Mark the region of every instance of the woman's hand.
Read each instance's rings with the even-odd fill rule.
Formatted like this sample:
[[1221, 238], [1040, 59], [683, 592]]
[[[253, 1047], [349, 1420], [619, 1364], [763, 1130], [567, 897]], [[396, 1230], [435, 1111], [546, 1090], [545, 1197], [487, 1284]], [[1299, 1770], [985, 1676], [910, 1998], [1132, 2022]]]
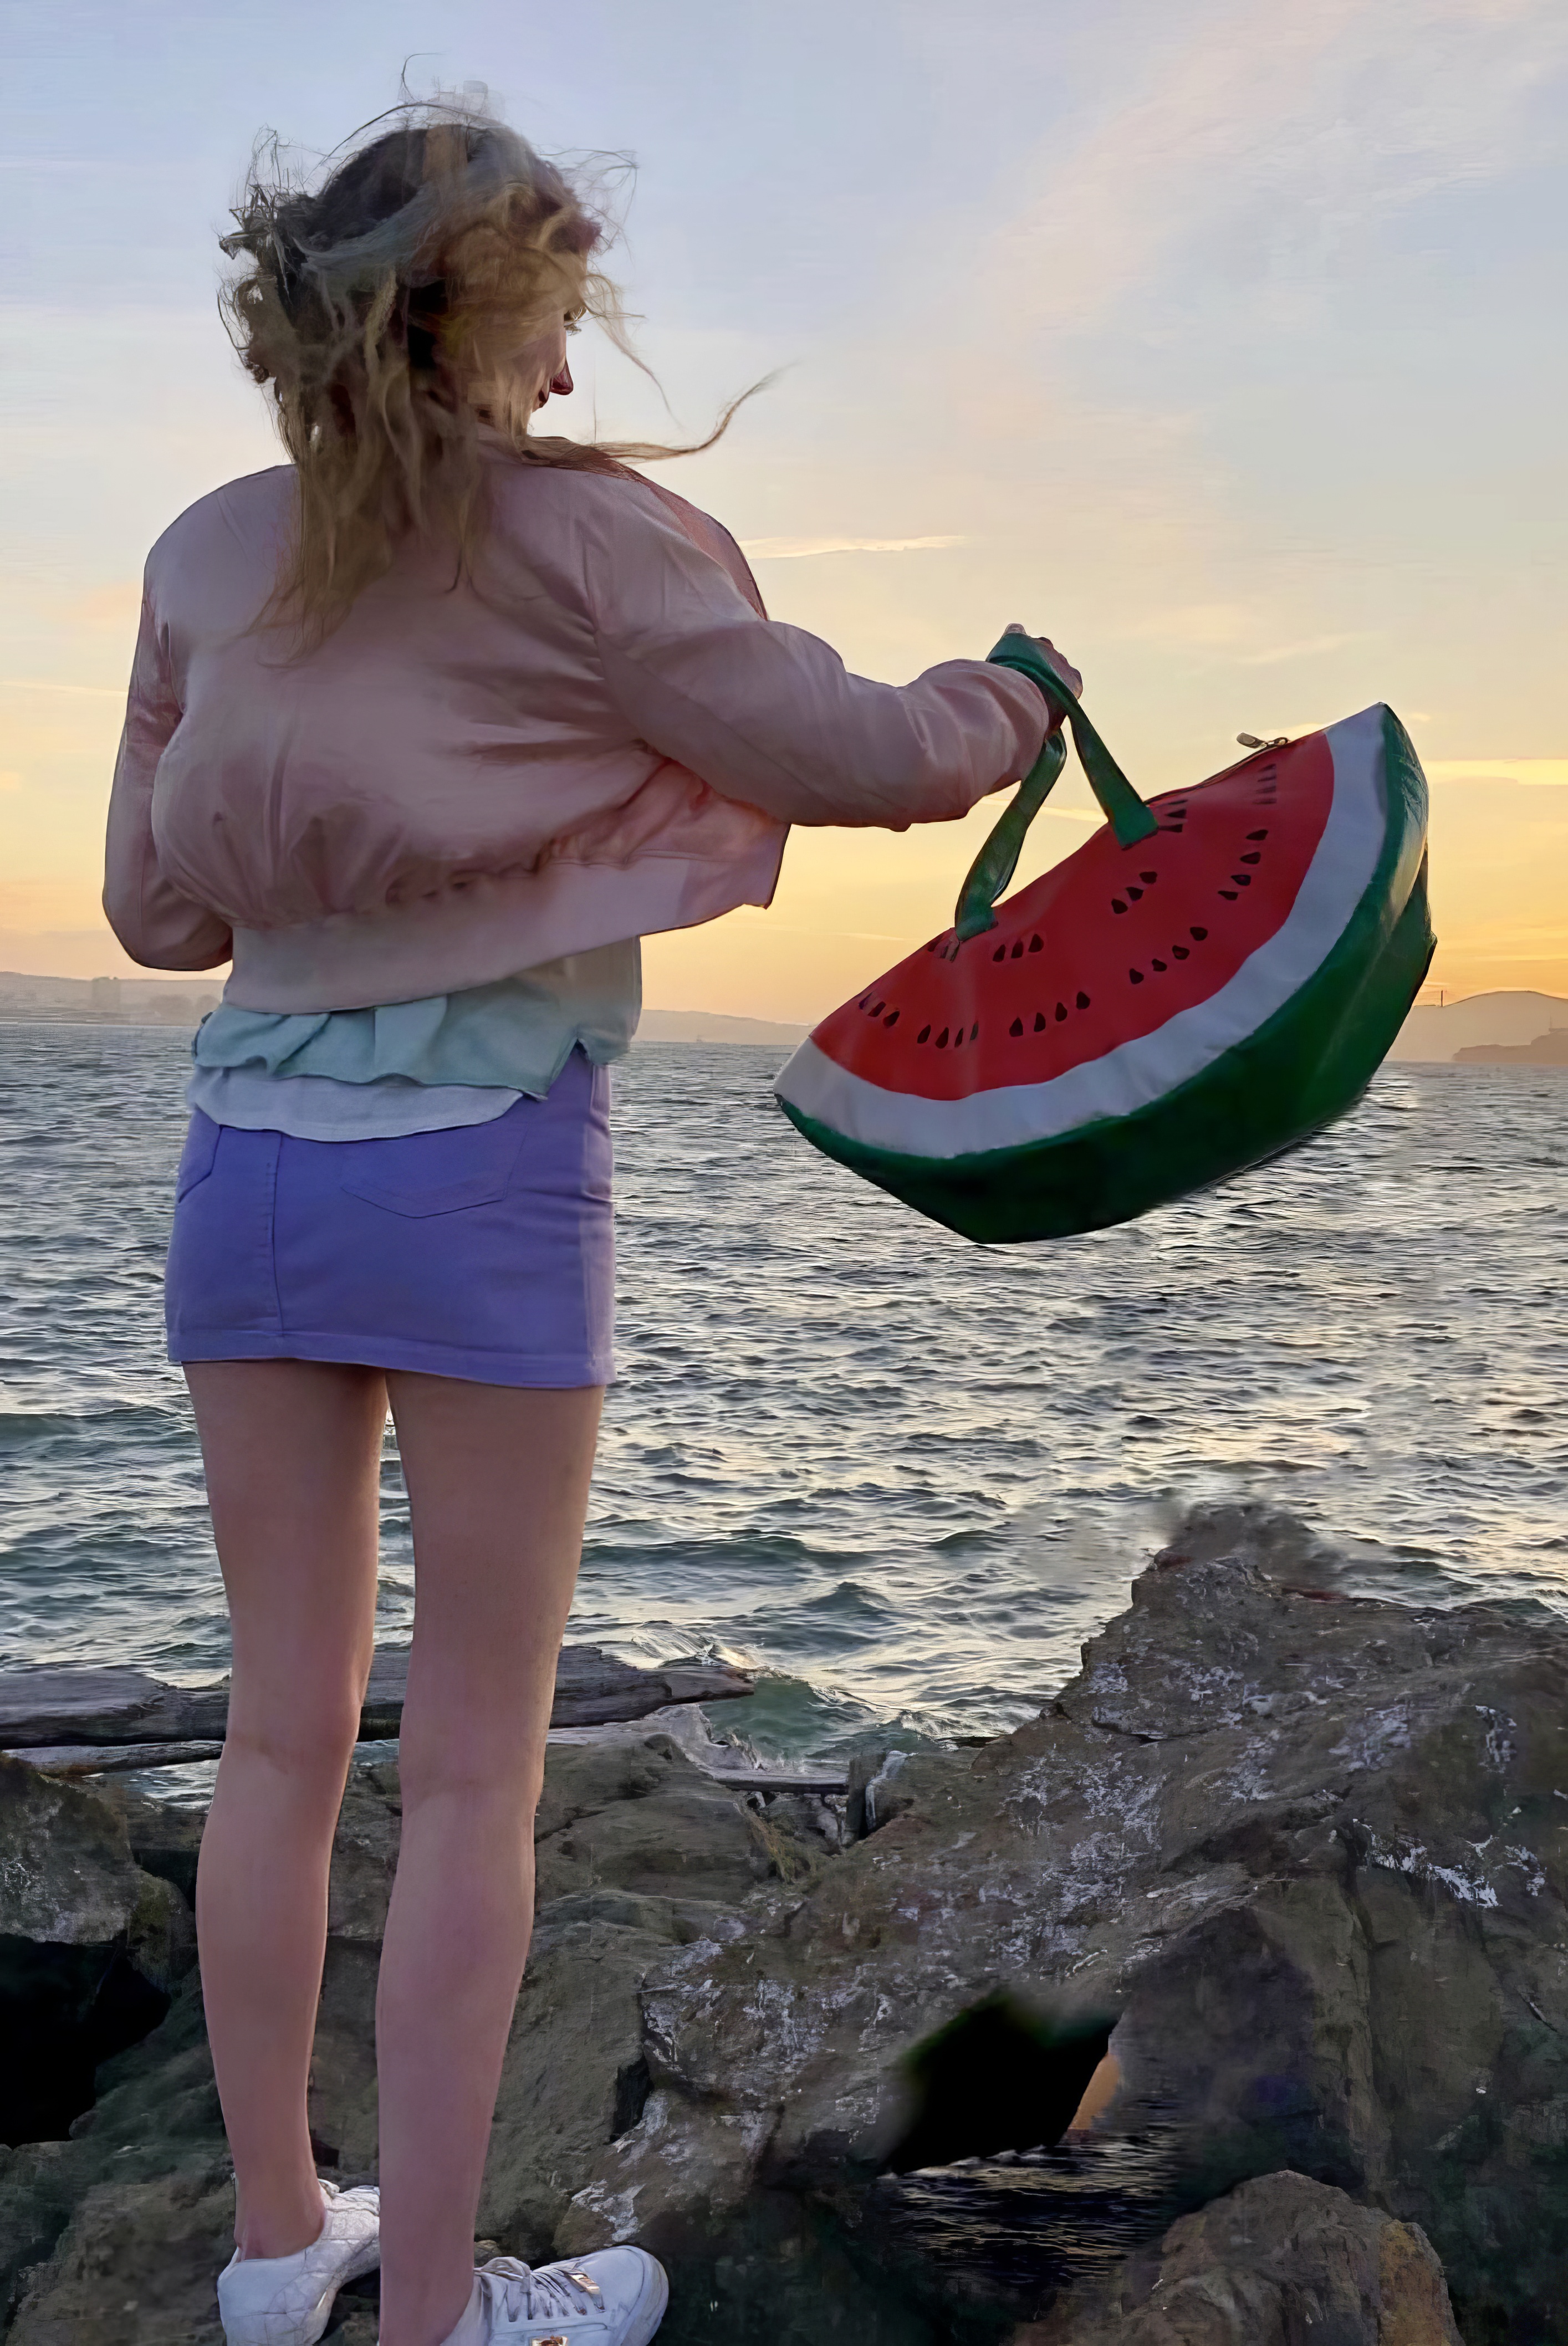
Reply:
[[[1059, 652], [1048, 638], [1031, 637], [1056, 673], [1069, 688], [1075, 697], [1081, 696], [1083, 686], [1082, 674]], [[1054, 696], [1046, 694], [1052, 712], [1053, 729], [1061, 725], [1065, 716], [1065, 709], [1058, 703]], [[1029, 632], [1020, 622], [1009, 623], [1006, 633], [1028, 636]]]

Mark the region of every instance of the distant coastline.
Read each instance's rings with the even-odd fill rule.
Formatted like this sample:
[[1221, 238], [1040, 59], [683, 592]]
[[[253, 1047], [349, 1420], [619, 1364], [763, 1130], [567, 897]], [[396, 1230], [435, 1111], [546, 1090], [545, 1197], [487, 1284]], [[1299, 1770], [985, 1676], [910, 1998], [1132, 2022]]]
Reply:
[[110, 976], [83, 979], [0, 971], [0, 1022], [168, 1026], [191, 1029], [219, 1003], [221, 988], [209, 983], [184, 984], [155, 979], [125, 979]]
[[636, 1035], [638, 1043], [667, 1042], [766, 1045], [790, 1049], [809, 1032], [805, 1025], [697, 1011], [667, 1010], [649, 1007], [643, 1011]]
[[[1496, 990], [1446, 1003], [1419, 1005], [1410, 1015], [1389, 1056], [1395, 1062], [1542, 1066], [1568, 1066], [1568, 997], [1524, 990]], [[213, 981], [105, 976], [83, 978], [0, 971], [0, 1023], [88, 1024], [191, 1029], [219, 1003], [221, 989]], [[679, 1043], [793, 1048], [809, 1031], [806, 1025], [718, 1013], [649, 1006], [643, 1013], [636, 1038], [639, 1044]]]
[[[219, 1005], [222, 989], [210, 983], [192, 984], [160, 979], [126, 979], [110, 976], [85, 979], [0, 971], [0, 1023], [82, 1024], [192, 1029]], [[643, 1012], [637, 1041], [765, 1046], [790, 1049], [809, 1031], [804, 1025], [701, 1011], [671, 1010], [651, 1007]]]
[[1482, 1044], [1461, 1048], [1454, 1055], [1456, 1063], [1499, 1064], [1568, 1067], [1568, 1025], [1553, 1027], [1526, 1044], [1517, 1045]]
[[1410, 1012], [1389, 1056], [1394, 1061], [1454, 1064], [1565, 1064], [1553, 1053], [1568, 1038], [1568, 998], [1529, 990], [1497, 990], [1467, 996], [1452, 1002], [1420, 1005]]

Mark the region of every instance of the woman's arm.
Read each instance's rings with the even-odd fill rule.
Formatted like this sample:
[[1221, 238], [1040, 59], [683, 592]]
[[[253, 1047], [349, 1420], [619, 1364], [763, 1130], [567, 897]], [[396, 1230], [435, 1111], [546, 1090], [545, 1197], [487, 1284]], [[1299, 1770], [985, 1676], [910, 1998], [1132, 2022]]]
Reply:
[[584, 586], [606, 678], [617, 702], [649, 745], [689, 768], [717, 790], [792, 823], [907, 827], [911, 822], [957, 818], [989, 792], [1021, 778], [1036, 761], [1051, 716], [1030, 679], [979, 660], [945, 662], [901, 688], [852, 675], [828, 644], [800, 629], [760, 617], [728, 576], [630, 484], [598, 482], [584, 530]]
[[103, 905], [111, 928], [130, 957], [146, 967], [207, 970], [229, 959], [232, 939], [228, 924], [175, 888], [159, 872], [151, 826], [152, 793], [158, 761], [180, 720], [181, 712], [160, 635], [146, 591], [108, 813]]

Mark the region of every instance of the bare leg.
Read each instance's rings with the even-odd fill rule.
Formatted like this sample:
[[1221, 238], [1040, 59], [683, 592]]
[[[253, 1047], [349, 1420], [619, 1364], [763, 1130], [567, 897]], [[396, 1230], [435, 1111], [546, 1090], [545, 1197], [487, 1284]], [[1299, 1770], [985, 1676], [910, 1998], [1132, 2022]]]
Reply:
[[416, 1623], [402, 1735], [402, 1829], [400, 1862], [383, 1945], [377, 2016], [382, 2231], [381, 2346], [439, 2346], [460, 2319], [472, 2290], [473, 2230], [497, 2085], [531, 1930], [534, 1892], [533, 1832], [558, 1652], [576, 1576], [602, 1395], [598, 1389], [522, 1391], [398, 1372], [387, 1378], [410, 1496], [416, 1559]]
[[203, 1991], [209, 2040], [238, 2183], [237, 2241], [245, 2257], [290, 2256], [319, 2237], [323, 2213], [309, 2138], [306, 2092], [323, 1963], [331, 1848], [372, 1657], [377, 1577], [378, 1472], [387, 1392], [380, 1371], [289, 1361], [191, 1363], [187, 1372], [203, 1449], [213, 1522], [233, 1626], [233, 1671], [228, 1731], [199, 1859], [197, 1903]]

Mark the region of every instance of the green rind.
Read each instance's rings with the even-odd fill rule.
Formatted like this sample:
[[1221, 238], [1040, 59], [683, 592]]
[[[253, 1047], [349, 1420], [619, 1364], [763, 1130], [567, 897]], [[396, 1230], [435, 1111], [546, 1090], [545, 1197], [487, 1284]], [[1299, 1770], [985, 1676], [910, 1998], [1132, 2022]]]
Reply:
[[1383, 729], [1389, 831], [1377, 868], [1344, 932], [1314, 976], [1274, 1016], [1201, 1074], [1127, 1117], [1108, 1118], [1053, 1140], [947, 1159], [932, 1159], [863, 1147], [782, 1102], [785, 1113], [808, 1139], [828, 1155], [957, 1233], [984, 1243], [1021, 1243], [1110, 1227], [1278, 1155], [1344, 1113], [1359, 1100], [1395, 1038], [1424, 977], [1434, 948], [1426, 891], [1426, 785], [1411, 744], [1398, 719], [1387, 712]]

